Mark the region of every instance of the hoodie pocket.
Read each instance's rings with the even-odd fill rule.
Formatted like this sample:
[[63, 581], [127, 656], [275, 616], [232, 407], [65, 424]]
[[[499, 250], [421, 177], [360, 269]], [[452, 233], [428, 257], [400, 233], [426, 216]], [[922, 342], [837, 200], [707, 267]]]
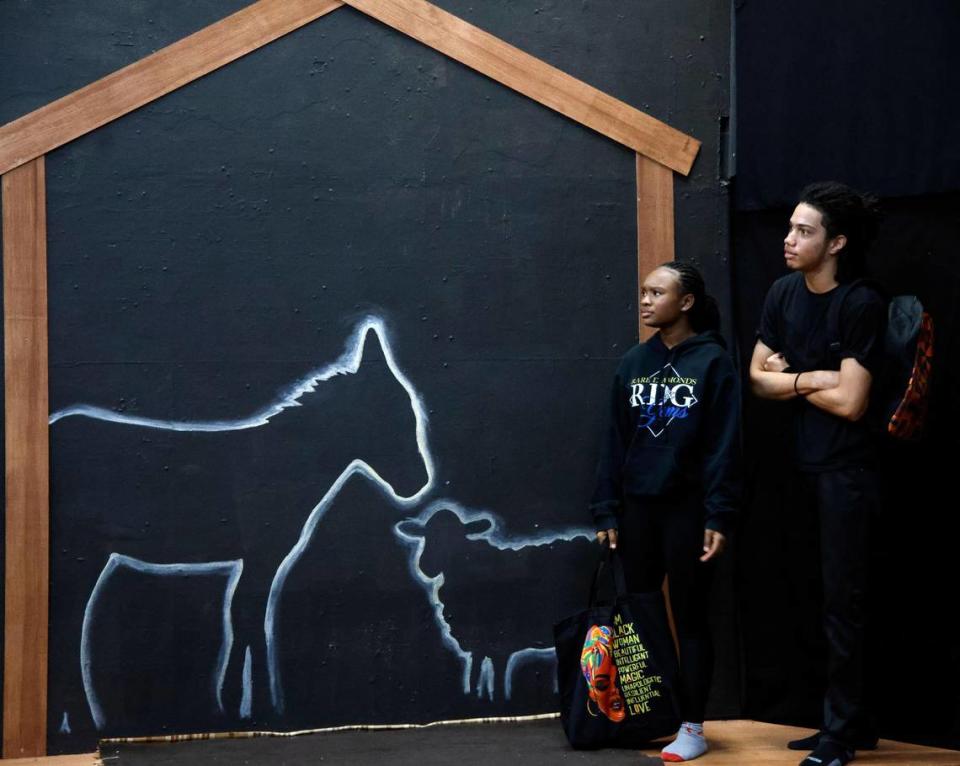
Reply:
[[682, 482], [682, 476], [675, 448], [667, 445], [654, 445], [644, 442], [639, 442], [635, 439], [628, 452], [624, 463], [623, 476], [623, 484], [625, 493], [639, 495], [656, 495], [665, 494], [679, 487]]

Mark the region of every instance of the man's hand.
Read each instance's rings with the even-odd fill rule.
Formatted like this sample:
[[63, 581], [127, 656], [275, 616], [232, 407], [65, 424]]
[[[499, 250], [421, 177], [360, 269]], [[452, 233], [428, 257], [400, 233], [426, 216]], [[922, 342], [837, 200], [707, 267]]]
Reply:
[[701, 562], [706, 562], [720, 555], [726, 547], [726, 537], [721, 533], [715, 530], [710, 529], [706, 529], [704, 535], [704, 542], [703, 546], [704, 554], [700, 559]]
[[838, 387], [840, 383], [840, 372], [829, 370], [817, 370], [806, 373], [802, 373], [806, 376], [811, 376], [810, 380], [813, 386], [818, 390], [824, 390]]
[[789, 363], [781, 352], [777, 352], [768, 357], [763, 364], [763, 370], [767, 372], [784, 372], [790, 367]]
[[617, 545], [617, 528], [612, 528], [605, 531], [599, 531], [596, 533], [598, 542], [602, 545], [607, 543], [609, 540], [609, 547], [612, 549], [616, 549]]
[[[776, 352], [758, 340], [755, 346], [750, 365], [750, 380], [753, 393], [762, 398], [783, 401], [813, 394], [817, 394], [838, 387], [840, 382], [840, 373], [835, 371], [821, 370], [802, 372], [798, 378], [796, 374], [783, 371], [788, 369], [789, 362], [781, 352]], [[811, 403], [818, 404], [815, 399], [810, 399]]]
[[[872, 380], [872, 374], [854, 358], [843, 358], [839, 372], [819, 371], [819, 375], [830, 375], [834, 385], [825, 387], [808, 395], [807, 401], [825, 411], [850, 421], [859, 420], [867, 411]], [[822, 377], [821, 382], [829, 379]]]

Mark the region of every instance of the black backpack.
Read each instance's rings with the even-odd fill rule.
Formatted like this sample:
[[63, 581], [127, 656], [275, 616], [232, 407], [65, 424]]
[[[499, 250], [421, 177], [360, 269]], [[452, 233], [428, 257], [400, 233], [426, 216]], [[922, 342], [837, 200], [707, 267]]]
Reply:
[[[867, 418], [879, 429], [893, 437], [904, 440], [918, 440], [922, 434], [928, 413], [934, 351], [934, 331], [932, 318], [917, 297], [912, 295], [900, 295], [888, 300], [888, 318], [885, 336], [882, 370], [873, 384]], [[872, 280], [860, 279], [837, 287], [839, 293], [831, 302], [827, 319], [831, 354], [840, 352], [840, 314], [847, 296], [858, 286], [869, 285], [885, 296], [884, 290]]]

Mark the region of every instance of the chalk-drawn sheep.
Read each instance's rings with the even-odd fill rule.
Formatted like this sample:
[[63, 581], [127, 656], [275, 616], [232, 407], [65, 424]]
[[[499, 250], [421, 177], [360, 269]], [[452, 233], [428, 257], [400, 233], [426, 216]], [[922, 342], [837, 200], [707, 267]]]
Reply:
[[434, 607], [438, 627], [447, 646], [464, 661], [463, 689], [494, 699], [496, 673], [502, 677], [504, 698], [511, 697], [514, 674], [524, 662], [537, 659], [555, 661], [552, 645], [552, 623], [586, 605], [588, 572], [597, 555], [592, 533], [588, 529], [546, 530], [522, 537], [503, 536], [498, 519], [488, 512], [468, 511], [453, 501], [438, 500], [416, 518], [401, 521], [393, 528], [399, 539], [409, 546], [411, 574], [423, 584]]

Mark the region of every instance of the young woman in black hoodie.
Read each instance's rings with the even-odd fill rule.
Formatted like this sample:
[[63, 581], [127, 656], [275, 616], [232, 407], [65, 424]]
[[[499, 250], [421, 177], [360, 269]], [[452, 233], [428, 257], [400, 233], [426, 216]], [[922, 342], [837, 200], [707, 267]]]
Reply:
[[739, 454], [740, 397], [738, 377], [719, 331], [720, 316], [715, 301], [706, 294], [703, 277], [689, 264], [670, 262], [647, 274], [641, 289], [640, 307], [643, 324], [659, 330], [647, 341], [632, 348], [622, 359], [613, 382], [610, 424], [599, 463], [597, 486], [590, 505], [600, 543], [619, 550], [629, 589], [635, 592], [659, 590], [667, 574], [671, 604], [678, 636], [681, 675], [679, 694], [683, 724], [675, 740], [660, 753], [664, 761], [688, 761], [708, 751], [702, 725], [713, 668], [713, 646], [708, 625], [708, 604], [715, 560], [723, 552], [740, 497]]

